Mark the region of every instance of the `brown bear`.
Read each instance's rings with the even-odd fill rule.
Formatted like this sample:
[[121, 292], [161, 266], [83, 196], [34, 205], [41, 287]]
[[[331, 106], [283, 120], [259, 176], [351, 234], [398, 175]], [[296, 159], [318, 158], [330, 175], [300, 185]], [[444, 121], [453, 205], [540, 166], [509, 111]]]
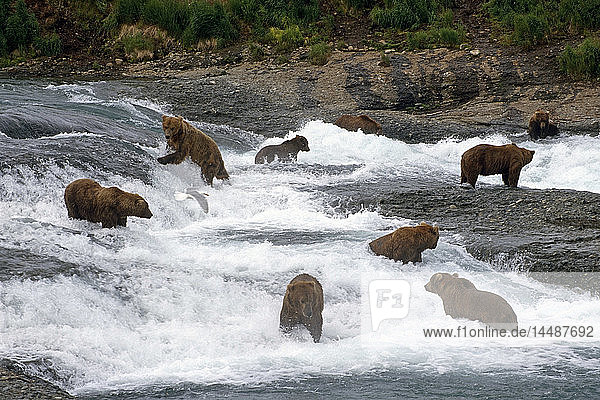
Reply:
[[202, 174], [207, 183], [212, 185], [214, 177], [221, 180], [229, 178], [219, 149], [215, 141], [200, 130], [191, 125], [181, 117], [173, 117], [162, 115], [162, 124], [168, 146], [176, 151], [174, 153], [158, 158], [158, 161], [162, 164], [178, 164], [184, 161], [188, 156], [195, 163], [201, 167]]
[[287, 287], [283, 301], [283, 305], [280, 314], [280, 329], [285, 333], [289, 333], [296, 325], [303, 325], [307, 328], [315, 342], [319, 342], [322, 332], [322, 323], [323, 325], [322, 313], [324, 305], [323, 292], [321, 285], [316, 278], [308, 274], [300, 274], [291, 280]]
[[270, 163], [274, 161], [276, 156], [280, 162], [292, 162], [297, 161], [297, 155], [299, 151], [310, 151], [307, 139], [303, 136], [296, 135], [294, 139], [287, 140], [278, 145], [272, 145], [266, 146], [259, 150], [255, 157], [255, 163], [257, 164]]
[[517, 325], [517, 317], [513, 309], [505, 299], [498, 295], [490, 292], [478, 290], [473, 283], [466, 279], [458, 277], [458, 274], [440, 273], [436, 273], [431, 277], [429, 282], [425, 285], [425, 289], [429, 292], [437, 294], [442, 298], [445, 313], [453, 318], [463, 318], [471, 320], [477, 320], [496, 328], [514, 329]]
[[370, 117], [366, 115], [352, 116], [354, 115], [343, 115], [335, 121], [335, 125], [336, 125], [349, 131], [357, 131], [360, 129], [367, 134], [375, 134], [379, 135], [382, 131], [381, 125], [375, 121]]
[[461, 162], [461, 184], [467, 182], [474, 188], [479, 175], [487, 176], [497, 174], [502, 174], [502, 179], [505, 185], [512, 187], [517, 187], [521, 169], [531, 161], [535, 152], [524, 148], [520, 148], [514, 144], [498, 146], [483, 144], [478, 145], [468, 150], [462, 155]]
[[529, 120], [528, 131], [530, 136], [532, 140], [543, 138], [550, 136], [555, 136], [558, 134], [558, 130], [557, 126], [553, 123], [549, 121], [549, 113], [540, 109], [537, 109]]
[[436, 248], [439, 237], [439, 227], [430, 225], [423, 222], [419, 225], [414, 227], [402, 227], [393, 232], [379, 238], [369, 243], [371, 250], [378, 255], [382, 255], [397, 261], [401, 261], [405, 264], [409, 262], [421, 262], [422, 258], [421, 254], [424, 250]]
[[126, 226], [127, 220], [127, 216], [135, 216], [143, 218], [152, 218], [152, 214], [147, 203], [140, 195], [126, 192], [116, 187], [103, 187], [93, 180], [89, 179], [78, 179], [67, 186], [65, 190], [64, 199], [68, 212], [68, 216], [71, 218], [87, 220], [91, 222], [101, 222], [103, 228], [112, 228], [118, 226]]

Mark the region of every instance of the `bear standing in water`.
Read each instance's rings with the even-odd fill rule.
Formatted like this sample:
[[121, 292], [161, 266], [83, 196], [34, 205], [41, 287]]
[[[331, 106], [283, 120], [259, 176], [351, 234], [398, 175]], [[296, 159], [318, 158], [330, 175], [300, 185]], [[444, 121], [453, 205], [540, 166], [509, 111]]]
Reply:
[[278, 145], [269, 145], [259, 150], [255, 157], [255, 164], [272, 163], [276, 158], [281, 162], [293, 162], [297, 161], [297, 155], [299, 151], [310, 151], [307, 139], [302, 136], [296, 135], [294, 139], [287, 140]]
[[335, 121], [335, 125], [336, 125], [349, 131], [357, 131], [360, 129], [363, 133], [368, 134], [374, 134], [379, 135], [382, 131], [382, 127], [379, 123], [375, 121], [370, 117], [366, 115], [353, 116], [344, 114]]
[[558, 134], [558, 130], [557, 126], [553, 123], [549, 121], [549, 113], [538, 108], [534, 113], [530, 119], [528, 126], [528, 131], [530, 136], [532, 140], [543, 138], [550, 136], [555, 136]]
[[426, 291], [437, 294], [442, 298], [445, 313], [453, 318], [463, 318], [471, 320], [477, 320], [494, 327], [503, 328], [510, 330], [517, 327], [517, 316], [512, 308], [505, 299], [498, 295], [490, 292], [478, 290], [469, 280], [463, 278], [459, 278], [458, 274], [436, 273], [431, 277], [429, 282], [425, 286]]
[[483, 144], [478, 145], [468, 150], [462, 155], [461, 162], [461, 184], [467, 182], [474, 188], [479, 175], [487, 176], [497, 174], [502, 174], [502, 179], [505, 185], [512, 187], [517, 187], [518, 182], [521, 170], [524, 166], [531, 162], [535, 152], [531, 150], [520, 148], [514, 144], [498, 146]]
[[414, 227], [402, 227], [393, 232], [376, 239], [369, 243], [370, 248], [375, 254], [385, 256], [396, 261], [401, 261], [405, 264], [409, 262], [421, 262], [422, 258], [421, 254], [424, 250], [436, 248], [439, 237], [439, 227], [434, 227], [423, 222], [419, 225]]
[[176, 151], [174, 153], [158, 158], [159, 163], [164, 164], [178, 164], [184, 161], [188, 156], [195, 163], [201, 167], [202, 174], [205, 180], [208, 184], [212, 185], [214, 177], [222, 180], [230, 178], [226, 169], [220, 151], [215, 141], [200, 130], [191, 125], [181, 117], [171, 117], [164, 115], [162, 117], [162, 124], [168, 146]]
[[308, 274], [299, 274], [288, 284], [283, 301], [283, 305], [280, 314], [280, 329], [285, 333], [289, 333], [293, 327], [300, 325], [304, 325], [308, 330], [313, 338], [314, 342], [319, 342], [322, 332], [322, 326], [323, 322], [322, 313], [324, 306], [323, 292], [322, 287], [316, 278]]
[[71, 183], [66, 187], [64, 197], [65, 202], [68, 212], [70, 218], [87, 220], [91, 222], [101, 222], [103, 228], [112, 228], [118, 226], [126, 226], [127, 220], [127, 216], [135, 216], [143, 218], [151, 218], [152, 214], [147, 203], [140, 195], [126, 192], [116, 187], [103, 187], [96, 182], [90, 179], [80, 179]]

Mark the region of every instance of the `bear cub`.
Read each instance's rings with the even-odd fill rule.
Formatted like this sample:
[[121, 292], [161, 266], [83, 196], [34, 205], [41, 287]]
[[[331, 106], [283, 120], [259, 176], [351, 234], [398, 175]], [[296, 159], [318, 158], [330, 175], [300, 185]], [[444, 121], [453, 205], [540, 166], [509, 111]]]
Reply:
[[280, 330], [285, 333], [289, 333], [296, 325], [304, 325], [310, 333], [315, 343], [319, 341], [321, 337], [323, 320], [322, 313], [324, 305], [323, 292], [321, 285], [316, 278], [308, 274], [300, 274], [291, 280], [287, 287], [280, 315]]
[[126, 192], [116, 187], [103, 187], [96, 182], [90, 179], [79, 179], [69, 184], [65, 189], [64, 198], [68, 213], [70, 218], [87, 220], [91, 222], [101, 222], [103, 228], [112, 228], [118, 226], [126, 226], [128, 216], [134, 216], [144, 218], [152, 218], [152, 214], [147, 203], [140, 195]]
[[293, 162], [297, 161], [297, 155], [299, 151], [310, 151], [307, 140], [304, 136], [296, 135], [294, 139], [287, 140], [278, 145], [268, 145], [259, 150], [255, 157], [255, 164], [272, 163], [276, 158], [281, 162]]

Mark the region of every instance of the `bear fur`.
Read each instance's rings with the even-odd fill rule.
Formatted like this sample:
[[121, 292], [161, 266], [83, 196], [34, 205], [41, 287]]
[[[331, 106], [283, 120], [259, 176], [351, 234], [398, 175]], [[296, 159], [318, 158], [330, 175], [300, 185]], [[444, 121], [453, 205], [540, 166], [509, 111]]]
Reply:
[[424, 250], [436, 248], [439, 237], [439, 227], [430, 225], [423, 222], [419, 225], [414, 227], [402, 227], [393, 232], [379, 238], [369, 243], [370, 248], [375, 254], [385, 256], [396, 261], [401, 261], [405, 264], [409, 262], [421, 262], [422, 258], [421, 254]]
[[532, 140], [541, 139], [551, 136], [556, 136], [558, 133], [558, 129], [556, 125], [549, 120], [549, 113], [540, 109], [537, 109], [529, 120], [528, 131], [530, 136]]
[[466, 279], [458, 277], [458, 274], [436, 273], [431, 277], [429, 282], [425, 285], [425, 289], [429, 292], [434, 293], [439, 295], [443, 302], [445, 313], [453, 318], [462, 318], [472, 320], [477, 320], [496, 328], [504, 328], [510, 330], [517, 327], [517, 317], [513, 309], [505, 299], [498, 295], [490, 292], [478, 290], [473, 283]]
[[354, 115], [343, 115], [335, 121], [335, 125], [336, 125], [349, 131], [357, 131], [360, 129], [367, 134], [375, 134], [379, 135], [382, 131], [382, 127], [379, 123], [375, 121], [370, 117], [366, 115], [352, 116]]
[[103, 228], [112, 228], [118, 226], [126, 226], [127, 220], [127, 216], [134, 216], [144, 218], [151, 218], [152, 214], [147, 203], [140, 195], [126, 192], [116, 187], [103, 187], [96, 182], [90, 179], [80, 179], [70, 183], [66, 188], [64, 198], [68, 213], [70, 218], [87, 220], [91, 222], [101, 222]]
[[280, 329], [285, 333], [289, 333], [296, 325], [304, 325], [310, 333], [315, 343], [319, 341], [321, 337], [323, 320], [322, 313], [324, 305], [323, 292], [321, 285], [316, 278], [308, 274], [300, 274], [291, 280], [287, 287], [280, 315]]
[[255, 157], [255, 164], [271, 163], [275, 160], [275, 156], [281, 162], [293, 162], [297, 161], [297, 155], [299, 151], [310, 151], [307, 139], [303, 136], [296, 135], [294, 139], [287, 140], [278, 145], [272, 145], [266, 146], [259, 150]]
[[531, 162], [535, 152], [524, 148], [520, 148], [514, 144], [498, 146], [483, 144], [478, 145], [468, 150], [462, 155], [461, 162], [461, 184], [467, 182], [474, 188], [479, 175], [487, 176], [497, 174], [502, 174], [502, 179], [505, 185], [512, 187], [517, 187], [518, 182], [521, 170], [524, 166]]
[[222, 180], [230, 178], [225, 168], [223, 160], [219, 149], [215, 141], [200, 130], [192, 126], [180, 116], [174, 117], [162, 115], [162, 124], [168, 146], [176, 151], [174, 153], [158, 158], [158, 161], [162, 164], [178, 164], [184, 161], [188, 156], [195, 163], [201, 167], [202, 174], [205, 180], [208, 184], [212, 185], [214, 177]]

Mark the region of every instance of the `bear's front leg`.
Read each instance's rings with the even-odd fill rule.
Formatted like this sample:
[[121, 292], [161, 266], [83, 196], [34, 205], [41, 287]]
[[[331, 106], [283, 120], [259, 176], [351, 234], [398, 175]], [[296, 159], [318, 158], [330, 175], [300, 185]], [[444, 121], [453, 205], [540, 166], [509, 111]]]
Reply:
[[507, 172], [503, 173], [502, 174], [502, 179], [504, 183], [504, 185], [509, 185], [509, 173]]
[[117, 226], [118, 224], [118, 217], [116, 213], [112, 214], [103, 216], [103, 218], [101, 222], [102, 224], [102, 228], [113, 228]]
[[179, 159], [179, 154], [180, 153], [176, 152], [162, 157], [160, 157], [156, 160], [163, 165], [170, 164], [177, 164], [181, 162], [181, 161], [177, 160]]
[[322, 326], [323, 322], [322, 315], [319, 314], [314, 316], [312, 321], [308, 324], [306, 326], [310, 333], [312, 337], [314, 342], [317, 343], [319, 342], [322, 334]]
[[513, 168], [509, 171], [508, 182], [508, 186], [516, 188], [517, 186], [520, 175], [521, 168], [519, 167], [517, 168]]

